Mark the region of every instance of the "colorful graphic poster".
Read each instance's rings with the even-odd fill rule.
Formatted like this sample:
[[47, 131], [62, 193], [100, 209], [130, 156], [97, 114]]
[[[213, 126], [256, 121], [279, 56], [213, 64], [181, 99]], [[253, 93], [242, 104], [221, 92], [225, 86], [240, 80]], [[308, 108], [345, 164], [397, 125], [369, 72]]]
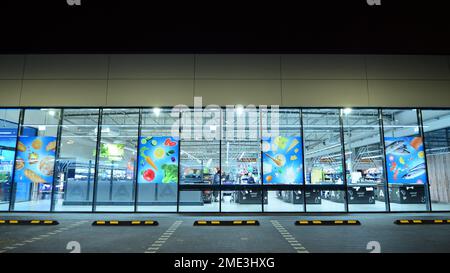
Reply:
[[411, 137], [385, 137], [387, 169], [388, 179], [389, 183], [410, 184], [425, 184], [427, 183], [423, 141], [421, 137]]
[[275, 136], [277, 137], [263, 138], [262, 144], [263, 176], [263, 182], [267, 184], [303, 184], [302, 145], [301, 137], [293, 137]]
[[138, 173], [138, 183], [177, 183], [178, 181], [179, 142], [177, 138], [169, 137], [141, 137], [139, 140]]
[[15, 183], [28, 183], [41, 184], [40, 188], [46, 187], [43, 184], [52, 184], [53, 180], [53, 176], [55, 159], [56, 137], [48, 136], [20, 136], [17, 147], [17, 153], [15, 165]]

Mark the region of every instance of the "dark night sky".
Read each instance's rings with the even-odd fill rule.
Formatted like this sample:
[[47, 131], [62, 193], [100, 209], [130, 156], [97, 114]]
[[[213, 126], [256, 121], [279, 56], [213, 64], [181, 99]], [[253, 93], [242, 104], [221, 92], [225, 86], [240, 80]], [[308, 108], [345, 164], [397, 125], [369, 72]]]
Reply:
[[369, 53], [403, 53], [450, 54], [450, 21], [448, 17], [450, 9], [441, 1], [382, 0], [382, 5], [377, 7], [367, 5], [365, 0], [336, 0], [294, 1], [274, 1], [270, 2], [245, 0], [237, 1], [148, 1], [126, 0], [119, 1], [83, 0], [80, 7], [69, 7], [64, 0], [37, 0], [33, 1], [9, 0], [0, 7], [1, 40], [0, 52], [6, 53], [83, 52], [230, 52]]

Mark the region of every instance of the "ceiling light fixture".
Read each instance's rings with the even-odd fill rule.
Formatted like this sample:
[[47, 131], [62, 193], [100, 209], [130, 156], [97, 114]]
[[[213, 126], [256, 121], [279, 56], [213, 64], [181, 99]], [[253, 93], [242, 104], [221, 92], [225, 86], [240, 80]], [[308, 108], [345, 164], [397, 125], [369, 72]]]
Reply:
[[241, 115], [244, 111], [244, 109], [242, 105], [238, 105], [237, 107], [236, 105], [236, 111], [238, 115]]
[[159, 116], [160, 112], [161, 114], [161, 109], [157, 107], [154, 107], [153, 109], [153, 113], [157, 116]]
[[343, 111], [344, 114], [347, 115], [351, 113], [352, 112], [352, 108], [344, 108]]

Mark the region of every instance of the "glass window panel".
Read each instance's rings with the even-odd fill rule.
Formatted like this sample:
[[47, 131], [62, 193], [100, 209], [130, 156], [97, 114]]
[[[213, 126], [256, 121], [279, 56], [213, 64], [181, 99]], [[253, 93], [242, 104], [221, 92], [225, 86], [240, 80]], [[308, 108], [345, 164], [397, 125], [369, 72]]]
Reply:
[[99, 155], [96, 196], [96, 211], [134, 211], [135, 182], [136, 182], [135, 174], [137, 151], [137, 146], [139, 113], [139, 109], [103, 109], [101, 129], [101, 139]]
[[92, 209], [94, 178], [95, 178], [95, 154], [97, 141], [97, 137], [99, 114], [99, 109], [64, 109], [62, 120], [61, 137], [59, 155], [56, 162], [56, 174], [54, 198], [54, 211], [91, 211]]
[[305, 184], [314, 185], [315, 189], [306, 192], [307, 211], [345, 211], [345, 201], [343, 191], [336, 191], [322, 190], [322, 185], [344, 185], [343, 168], [342, 143], [340, 133], [340, 109], [305, 109], [302, 111], [304, 135], [304, 144]]
[[384, 168], [384, 156], [381, 143], [379, 114], [377, 109], [353, 109], [347, 108], [342, 111], [343, 128], [344, 132], [345, 153], [347, 176], [348, 193], [349, 211], [384, 211], [387, 209], [384, 194], [386, 191]]
[[[152, 109], [143, 109], [142, 114], [141, 135], [139, 147], [138, 172], [138, 176], [143, 178], [138, 180], [137, 207], [137, 211], [159, 211], [157, 212], [177, 211], [178, 172], [179, 150], [179, 133], [180, 113], [178, 109], [166, 109], [154, 108]], [[148, 164], [144, 155], [149, 157], [154, 163], [157, 170]]]
[[26, 109], [24, 113], [24, 121], [21, 127], [19, 140], [17, 149], [15, 177], [14, 178], [15, 188], [14, 211], [50, 211], [51, 203], [51, 195], [53, 184], [55, 157], [58, 127], [61, 111], [58, 109]]
[[340, 190], [324, 189], [320, 187], [315, 187], [312, 189], [307, 189], [305, 193], [306, 203], [306, 212], [340, 212], [345, 211], [345, 190]]
[[[246, 189], [234, 190], [222, 190], [221, 195], [222, 202], [221, 211], [224, 212], [262, 212], [262, 199], [263, 195], [261, 190], [249, 188]], [[265, 203], [267, 203], [267, 196], [265, 196]]]
[[201, 190], [183, 190], [179, 192], [179, 200], [180, 204], [179, 209], [180, 212], [218, 212], [220, 208], [220, 191], [206, 188]]
[[[259, 126], [260, 122], [259, 112], [255, 107], [250, 105], [246, 107], [237, 105], [236, 107], [227, 107], [224, 111], [224, 121], [222, 129], [221, 156], [222, 184], [231, 185], [256, 185], [261, 184], [261, 134]], [[223, 200], [222, 205], [222, 212], [228, 212], [251, 211], [262, 211], [262, 192], [254, 189], [246, 189], [248, 190], [230, 191], [223, 191], [222, 196]], [[230, 202], [225, 201], [230, 199]]]
[[[203, 109], [186, 109], [182, 112], [181, 127], [180, 164], [180, 184], [185, 185], [219, 185], [224, 178], [221, 174], [220, 169], [220, 139], [221, 111], [217, 106]], [[202, 190], [186, 190], [180, 191], [179, 202], [179, 211], [193, 211], [210, 212], [219, 211], [220, 207], [220, 192], [207, 189]]]
[[[304, 181], [301, 131], [300, 109], [261, 109], [261, 120], [263, 168], [263, 183], [267, 186], [289, 184], [302, 186]], [[266, 190], [267, 202], [264, 206], [264, 211], [272, 212], [281, 211], [304, 211], [303, 192], [300, 188], [296, 190]]]
[[450, 110], [423, 110], [422, 113], [423, 126], [425, 137], [425, 142], [430, 192], [433, 211], [450, 211]]
[[300, 189], [296, 190], [275, 190], [265, 190], [265, 194], [268, 202], [264, 204], [264, 212], [300, 212], [304, 211], [304, 197], [303, 190]]
[[13, 172], [16, 142], [17, 138], [18, 122], [20, 110], [16, 109], [0, 109], [0, 211], [8, 211], [9, 207]]
[[417, 113], [417, 109], [389, 109], [383, 111], [384, 133], [386, 160], [386, 172], [388, 180], [390, 205], [391, 211], [416, 211], [427, 210], [427, 187], [425, 186], [427, 183], [424, 153], [423, 141], [420, 135]]

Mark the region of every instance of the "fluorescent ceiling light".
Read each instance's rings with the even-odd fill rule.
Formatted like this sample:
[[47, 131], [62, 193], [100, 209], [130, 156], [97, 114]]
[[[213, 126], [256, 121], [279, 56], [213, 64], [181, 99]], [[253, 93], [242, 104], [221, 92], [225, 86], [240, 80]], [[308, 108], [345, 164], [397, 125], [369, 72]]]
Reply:
[[161, 109], [157, 107], [154, 107], [153, 109], [153, 113], [157, 116], [159, 116], [160, 112], [161, 114]]
[[242, 105], [238, 105], [237, 107], [236, 105], [236, 111], [238, 115], [241, 115], [244, 111], [244, 109]]
[[376, 155], [378, 156], [370, 156], [360, 158], [363, 160], [372, 159], [381, 158], [384, 156], [380, 155]]
[[347, 115], [351, 113], [352, 112], [352, 108], [344, 108], [343, 111], [344, 114]]

